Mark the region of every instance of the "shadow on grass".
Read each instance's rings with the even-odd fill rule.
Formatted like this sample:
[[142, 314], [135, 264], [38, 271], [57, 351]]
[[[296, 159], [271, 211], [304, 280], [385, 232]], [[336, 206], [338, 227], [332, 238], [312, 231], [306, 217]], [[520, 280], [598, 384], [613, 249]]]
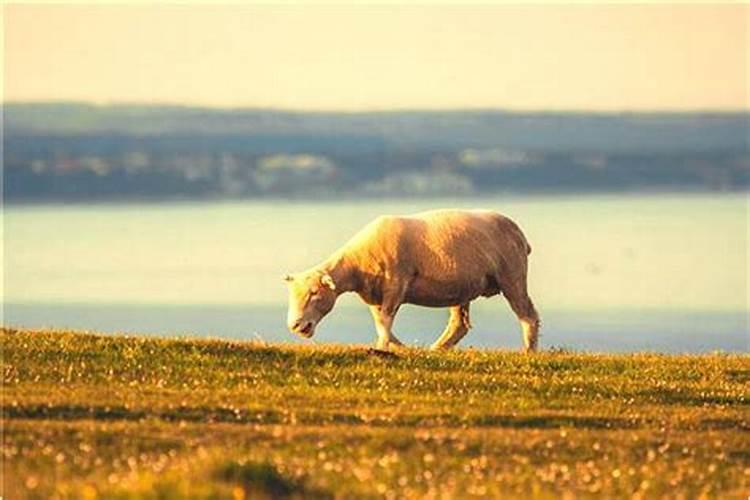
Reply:
[[650, 389], [637, 392], [637, 397], [641, 400], [647, 401], [661, 405], [677, 405], [699, 407], [706, 405], [721, 405], [742, 407], [743, 406], [750, 406], [750, 400], [746, 399], [741, 395], [707, 394], [695, 391], [683, 391], [660, 388], [658, 389]]
[[303, 482], [287, 478], [280, 474], [274, 466], [266, 463], [242, 463], [233, 461], [222, 464], [215, 469], [213, 474], [216, 479], [241, 487], [245, 498], [262, 499], [291, 499], [296, 498], [303, 499], [326, 499], [333, 498], [332, 494], [319, 490], [306, 487]]
[[735, 382], [744, 383], [750, 383], [750, 370], [745, 370], [739, 369], [737, 370], [727, 370], [725, 373], [727, 380]]
[[[464, 427], [549, 429], [555, 428], [598, 429], [632, 429], [649, 427], [656, 424], [645, 419], [640, 419], [561, 414], [525, 415], [491, 414], [464, 415], [448, 413], [424, 415], [401, 415], [367, 416], [351, 413], [308, 413], [300, 412], [294, 415], [294, 420], [290, 422], [290, 416], [284, 412], [272, 410], [257, 411], [251, 410], [232, 410], [214, 407], [181, 407], [170, 409], [133, 409], [120, 406], [42, 405], [21, 405], [2, 408], [2, 419], [49, 420], [68, 421], [81, 420], [120, 421], [137, 421], [149, 419], [157, 419], [169, 422], [214, 423], [258, 424], [317, 425], [345, 425], [379, 427], [417, 426], [436, 427]], [[712, 420], [708, 419], [687, 426], [691, 428], [710, 429], [743, 428], [744, 423], [733, 419]]]
[[[359, 414], [345, 413], [298, 413], [294, 416], [296, 424], [311, 425], [342, 424], [347, 425], [364, 425], [376, 427], [411, 426], [457, 427], [465, 426], [509, 428], [554, 428], [629, 429], [643, 426], [643, 421], [621, 418], [567, 415], [529, 415], [523, 416], [500, 414], [461, 415], [451, 414], [377, 416], [369, 418]], [[120, 406], [40, 405], [6, 407], [2, 409], [3, 419], [60, 420], [77, 420], [88, 419], [110, 421], [122, 420], [137, 421], [152, 418], [168, 421], [182, 421], [198, 423], [274, 424], [290, 424], [288, 414], [271, 410], [258, 411], [246, 410], [234, 410], [212, 407], [182, 407], [171, 409], [138, 410]]]

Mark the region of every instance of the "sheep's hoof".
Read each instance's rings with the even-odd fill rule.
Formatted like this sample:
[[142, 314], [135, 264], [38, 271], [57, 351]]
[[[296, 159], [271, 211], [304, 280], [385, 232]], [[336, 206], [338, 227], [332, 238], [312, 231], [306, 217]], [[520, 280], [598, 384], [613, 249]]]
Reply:
[[429, 347], [430, 352], [431, 351], [445, 351], [449, 350], [453, 347], [448, 345], [442, 344], [434, 344]]
[[397, 354], [391, 351], [378, 348], [368, 348], [366, 352], [370, 355], [376, 356], [382, 358], [389, 358], [387, 359], [400, 358]]

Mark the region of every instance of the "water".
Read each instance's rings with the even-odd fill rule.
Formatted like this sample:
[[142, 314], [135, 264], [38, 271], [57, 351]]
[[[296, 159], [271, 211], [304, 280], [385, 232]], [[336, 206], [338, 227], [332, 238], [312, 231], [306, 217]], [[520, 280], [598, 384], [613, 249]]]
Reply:
[[[4, 215], [4, 325], [47, 326], [165, 335], [209, 335], [217, 337], [297, 342], [284, 328], [286, 295], [283, 274], [301, 270], [321, 261], [373, 217], [386, 213], [407, 213], [441, 207], [491, 208], [512, 217], [523, 228], [534, 249], [530, 258], [530, 291], [544, 320], [542, 344], [585, 350], [608, 351], [654, 350], [667, 352], [748, 351], [748, 195], [652, 195], [396, 200], [309, 202], [255, 201], [246, 202], [16, 206], [7, 206]], [[521, 340], [517, 325], [503, 298], [478, 299], [473, 306], [474, 327], [461, 346], [518, 348]], [[372, 342], [374, 335], [369, 314], [354, 295], [341, 297], [336, 308], [317, 330], [316, 342]], [[397, 319], [396, 332], [404, 340], [421, 345], [429, 344], [442, 331], [446, 311], [406, 306]]]

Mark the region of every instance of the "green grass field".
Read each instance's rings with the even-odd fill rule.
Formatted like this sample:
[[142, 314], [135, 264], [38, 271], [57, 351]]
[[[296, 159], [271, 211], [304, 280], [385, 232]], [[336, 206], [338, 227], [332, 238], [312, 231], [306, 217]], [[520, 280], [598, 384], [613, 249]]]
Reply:
[[307, 347], [212, 340], [179, 340], [87, 334], [63, 331], [2, 330], [3, 422], [3, 498], [286, 498], [465, 498], [470, 496], [559, 498], [616, 497], [748, 498], [750, 485], [750, 355], [671, 356], [650, 354], [620, 355], [545, 352], [531, 356], [513, 352], [463, 350], [441, 353], [405, 349], [394, 356], [379, 355], [362, 346]]

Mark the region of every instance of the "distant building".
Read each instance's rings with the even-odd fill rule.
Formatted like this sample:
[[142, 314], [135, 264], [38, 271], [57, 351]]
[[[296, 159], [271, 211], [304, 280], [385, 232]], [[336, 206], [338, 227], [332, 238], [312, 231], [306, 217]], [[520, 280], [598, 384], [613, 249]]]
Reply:
[[254, 175], [254, 180], [258, 189], [263, 192], [281, 191], [285, 192], [302, 190], [309, 187], [319, 187], [329, 183], [336, 175], [338, 167], [330, 160], [323, 156], [304, 154], [297, 155], [277, 154], [263, 157], [258, 160]]
[[421, 196], [438, 195], [459, 195], [471, 193], [474, 189], [471, 180], [464, 176], [455, 173], [441, 172], [434, 173], [417, 171], [407, 171], [401, 173], [390, 175], [378, 181], [367, 183], [364, 187], [364, 191], [370, 194], [385, 195]]
[[501, 148], [493, 148], [489, 149], [465, 149], [459, 153], [459, 160], [464, 166], [472, 168], [512, 168], [527, 165], [535, 162], [534, 158], [525, 151]]

